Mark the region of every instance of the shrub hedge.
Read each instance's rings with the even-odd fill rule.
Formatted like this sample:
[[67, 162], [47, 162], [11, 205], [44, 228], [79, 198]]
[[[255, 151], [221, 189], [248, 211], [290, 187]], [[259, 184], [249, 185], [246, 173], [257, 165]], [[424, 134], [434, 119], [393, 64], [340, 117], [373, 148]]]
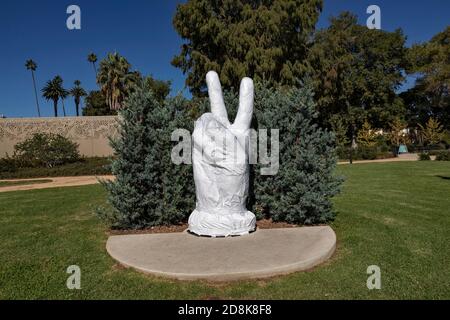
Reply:
[[436, 161], [450, 161], [450, 150], [445, 150], [447, 151], [441, 151], [436, 154]]
[[419, 160], [422, 161], [427, 161], [431, 160], [430, 154], [426, 153], [420, 153], [419, 156]]
[[95, 157], [97, 158], [82, 158], [76, 162], [53, 167], [45, 167], [35, 168], [27, 167], [21, 168], [15, 165], [15, 161], [11, 158], [0, 159], [0, 179], [18, 179], [37, 178], [46, 177], [69, 176], [96, 175], [106, 175], [111, 174], [109, 159], [107, 158]]
[[36, 133], [31, 137], [22, 142], [15, 145], [14, 149], [15, 149], [13, 157], [16, 161], [19, 167], [31, 167], [35, 168], [40, 167], [49, 167], [49, 168], [78, 161], [81, 158], [78, 150], [78, 145], [62, 135], [49, 133]]

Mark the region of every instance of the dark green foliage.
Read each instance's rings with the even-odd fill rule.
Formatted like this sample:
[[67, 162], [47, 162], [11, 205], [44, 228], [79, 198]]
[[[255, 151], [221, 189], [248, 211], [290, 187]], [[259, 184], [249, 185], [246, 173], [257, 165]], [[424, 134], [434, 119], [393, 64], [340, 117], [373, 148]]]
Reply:
[[[97, 175], [104, 175], [111, 174], [108, 158], [94, 157], [92, 158], [82, 158], [77, 162], [56, 166], [51, 168], [47, 167], [29, 168], [30, 167], [21, 168], [17, 167], [16, 161], [10, 158], [6, 162], [10, 167], [10, 169], [6, 171], [2, 170], [5, 163], [5, 159], [0, 159], [0, 179], [25, 179], [30, 178], [51, 177], [74, 176]], [[14, 171], [14, 165], [16, 168]]]
[[346, 121], [347, 127], [353, 124], [358, 129], [366, 118], [373, 128], [387, 128], [392, 120], [403, 114], [404, 108], [395, 91], [404, 79], [405, 55], [405, 37], [400, 29], [390, 33], [383, 30], [368, 29], [365, 25], [359, 25], [356, 16], [348, 12], [343, 12], [337, 17], [331, 18], [329, 27], [319, 31], [315, 34], [314, 43], [308, 54], [308, 61], [313, 79], [315, 93], [321, 124], [328, 125], [336, 114]]
[[419, 160], [422, 161], [429, 161], [431, 160], [430, 155], [429, 153], [420, 153], [419, 156]]
[[[395, 157], [393, 152], [386, 150], [384, 146], [366, 147], [360, 146], [357, 148], [353, 149], [352, 158], [353, 161], [362, 160], [367, 160], [384, 159], [391, 158]], [[337, 148], [337, 153], [340, 161], [349, 161], [349, 157], [350, 147], [346, 147], [344, 148]]]
[[377, 147], [363, 146], [361, 146], [355, 149], [355, 155], [354, 159], [369, 160], [373, 160], [377, 158]]
[[445, 150], [447, 151], [441, 151], [436, 154], [436, 160], [439, 161], [450, 161], [450, 150]]
[[444, 150], [446, 149], [444, 148], [439, 148], [438, 150], [438, 146], [435, 146], [435, 147], [431, 149], [423, 148], [422, 149], [431, 156], [435, 156]]
[[82, 113], [83, 116], [98, 116], [117, 115], [117, 110], [111, 110], [107, 104], [105, 95], [100, 91], [91, 91], [85, 99], [86, 106], [83, 108]]
[[152, 92], [140, 87], [125, 101], [125, 108], [120, 111], [121, 120], [120, 137], [116, 140], [110, 141], [116, 155], [111, 165], [112, 172], [116, 177], [115, 182], [104, 182], [103, 184], [108, 192], [108, 201], [114, 209], [101, 209], [97, 211], [100, 217], [113, 228], [127, 228], [136, 229], [159, 225], [178, 223], [186, 219], [194, 207], [194, 183], [191, 165], [174, 165], [171, 160], [171, 152], [173, 145], [170, 141], [172, 132], [178, 128], [188, 128], [192, 126], [186, 114], [186, 101], [180, 97], [168, 99], [161, 103], [155, 98]]
[[219, 75], [224, 89], [239, 88], [240, 81], [245, 75], [257, 80], [266, 80], [270, 85], [277, 84], [295, 84], [296, 79], [302, 76], [305, 71], [305, 60], [310, 38], [322, 9], [323, 0], [222, 0], [218, 1], [202, 0], [190, 0], [185, 3], [179, 4], [173, 21], [175, 29], [186, 42], [181, 48], [181, 52], [173, 59], [172, 64], [187, 74], [186, 84], [196, 96], [205, 91], [204, 75], [210, 70], [215, 70]]
[[148, 77], [144, 77], [143, 82], [146, 89], [146, 90], [150, 90], [153, 92], [154, 96], [158, 101], [162, 103], [168, 96], [170, 92], [171, 88], [171, 82], [169, 81], [164, 81], [156, 79], [151, 76], [146, 76]]
[[316, 122], [317, 114], [315, 110], [311, 85], [307, 84], [300, 89], [296, 88], [287, 90], [277, 89], [270, 89], [263, 86], [258, 86], [255, 99], [255, 116], [258, 129], [279, 129], [280, 143], [280, 159], [279, 172], [275, 175], [261, 175], [260, 170], [263, 165], [259, 164], [254, 166], [254, 180], [255, 211], [270, 217], [274, 220], [302, 224], [313, 224], [324, 223], [334, 219], [334, 215], [331, 198], [338, 193], [342, 179], [334, 174], [337, 160], [334, 134], [317, 126]]
[[18, 167], [17, 162], [14, 158], [8, 156], [8, 155], [4, 158], [0, 158], [0, 180], [2, 177], [2, 175], [7, 174], [5, 175], [11, 174], [17, 171]]
[[[54, 116], [57, 117], [58, 115], [58, 103], [59, 99], [63, 100], [69, 94], [67, 90], [63, 88], [63, 80], [60, 76], [56, 76], [51, 80], [47, 81], [46, 85], [41, 89], [43, 97], [47, 100], [52, 100], [54, 105]], [[64, 110], [64, 103], [63, 105], [63, 112]], [[65, 117], [65, 113], [64, 111], [64, 115]]]
[[450, 96], [449, 92], [450, 84], [450, 26], [447, 26], [443, 31], [437, 34], [428, 42], [413, 45], [408, 51], [409, 64], [408, 73], [416, 76], [416, 82], [414, 87], [403, 93], [401, 95], [407, 107], [407, 118], [410, 124], [414, 126], [425, 123], [431, 115], [439, 121], [446, 129], [450, 129]]
[[[112, 109], [108, 106], [105, 94], [101, 91], [91, 91], [85, 99], [86, 106], [82, 111], [83, 116], [100, 116], [117, 115], [117, 111]], [[171, 85], [170, 81], [166, 81], [158, 80], [150, 76], [146, 76], [148, 77], [141, 78], [136, 82], [138, 82], [145, 87], [145, 90], [152, 91], [155, 97], [158, 101], [162, 103], [169, 94], [171, 89], [170, 85]]]
[[48, 133], [36, 133], [30, 138], [14, 146], [15, 152], [14, 157], [20, 167], [52, 167], [78, 161], [80, 159], [80, 155], [78, 151], [78, 145], [61, 135]]

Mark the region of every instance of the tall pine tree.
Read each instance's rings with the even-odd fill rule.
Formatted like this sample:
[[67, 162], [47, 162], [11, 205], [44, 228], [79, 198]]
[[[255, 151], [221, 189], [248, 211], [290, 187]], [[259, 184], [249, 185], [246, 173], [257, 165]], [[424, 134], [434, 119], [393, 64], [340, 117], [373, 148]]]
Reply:
[[173, 22], [175, 29], [186, 42], [182, 45], [180, 53], [173, 59], [172, 64], [187, 74], [186, 84], [195, 96], [205, 92], [204, 76], [210, 70], [214, 70], [220, 75], [221, 83], [224, 89], [239, 88], [240, 80], [245, 76], [252, 77], [255, 81], [264, 80], [271, 84], [295, 84], [295, 79], [304, 75], [305, 67], [304, 62], [306, 57], [311, 35], [314, 30], [322, 9], [323, 1], [319, 0], [190, 0], [185, 3], [179, 4]]

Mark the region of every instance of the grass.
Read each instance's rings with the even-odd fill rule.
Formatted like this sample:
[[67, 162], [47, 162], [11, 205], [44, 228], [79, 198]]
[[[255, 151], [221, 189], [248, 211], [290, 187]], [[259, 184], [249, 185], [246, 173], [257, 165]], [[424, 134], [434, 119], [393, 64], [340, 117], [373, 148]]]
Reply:
[[40, 179], [36, 180], [30, 180], [12, 181], [0, 181], [0, 188], [3, 187], [15, 186], [24, 185], [37, 184], [50, 182], [53, 180], [49, 179]]
[[[347, 177], [342, 193], [334, 200], [338, 215], [333, 225], [338, 237], [338, 249], [332, 259], [310, 271], [264, 280], [241, 281], [224, 284], [214, 284], [202, 281], [184, 282], [161, 279], [118, 266], [105, 252], [106, 230], [92, 214], [92, 208], [104, 203], [104, 192], [100, 185], [1, 193], [0, 198], [0, 299], [7, 299], [188, 299], [202, 298], [289, 299], [450, 299], [450, 166], [450, 162], [414, 162], [363, 164], [339, 167], [339, 171]], [[81, 267], [82, 290], [66, 289], [67, 267], [74, 264]], [[366, 286], [368, 265], [377, 265], [381, 267], [382, 290], [368, 290]]]
[[84, 158], [80, 161], [50, 168], [15, 168], [9, 171], [2, 171], [0, 167], [0, 179], [26, 179], [31, 178], [52, 177], [71, 176], [94, 175], [106, 175], [111, 173], [108, 167], [109, 163], [108, 158], [96, 157], [91, 158]]

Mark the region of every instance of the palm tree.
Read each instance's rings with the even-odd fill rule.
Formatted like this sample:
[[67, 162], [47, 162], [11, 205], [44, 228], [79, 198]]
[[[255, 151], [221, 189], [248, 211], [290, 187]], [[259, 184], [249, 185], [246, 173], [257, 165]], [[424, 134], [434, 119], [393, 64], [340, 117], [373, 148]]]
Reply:
[[34, 72], [35, 72], [37, 68], [37, 64], [31, 59], [30, 59], [26, 61], [25, 65], [27, 69], [27, 70], [31, 70], [32, 77], [34, 89], [35, 96], [38, 115], [39, 118], [41, 116], [40, 111], [36, 86], [36, 84]]
[[58, 102], [59, 98], [65, 94], [65, 90], [62, 86], [63, 81], [61, 77], [60, 76], [56, 76], [51, 80], [47, 81], [45, 87], [41, 90], [43, 94], [43, 96], [47, 101], [52, 100], [54, 104], [54, 113], [55, 117], [58, 117]]
[[141, 78], [140, 74], [136, 72], [130, 72], [131, 65], [129, 63], [125, 58], [116, 53], [112, 54], [110, 53], [105, 59], [101, 61], [99, 71], [97, 77], [97, 81], [106, 97], [108, 106], [113, 110], [121, 109], [123, 101], [133, 87]]
[[93, 65], [93, 66], [95, 73], [97, 79], [97, 69], [96, 67], [97, 57], [94, 53], [90, 53], [87, 58], [88, 62], [92, 63]]
[[76, 108], [76, 112], [77, 118], [79, 115], [79, 107], [81, 99], [81, 97], [87, 96], [87, 94], [85, 90], [81, 87], [81, 83], [79, 80], [75, 80], [74, 83], [75, 86], [70, 90], [70, 94], [74, 97], [74, 100]]

